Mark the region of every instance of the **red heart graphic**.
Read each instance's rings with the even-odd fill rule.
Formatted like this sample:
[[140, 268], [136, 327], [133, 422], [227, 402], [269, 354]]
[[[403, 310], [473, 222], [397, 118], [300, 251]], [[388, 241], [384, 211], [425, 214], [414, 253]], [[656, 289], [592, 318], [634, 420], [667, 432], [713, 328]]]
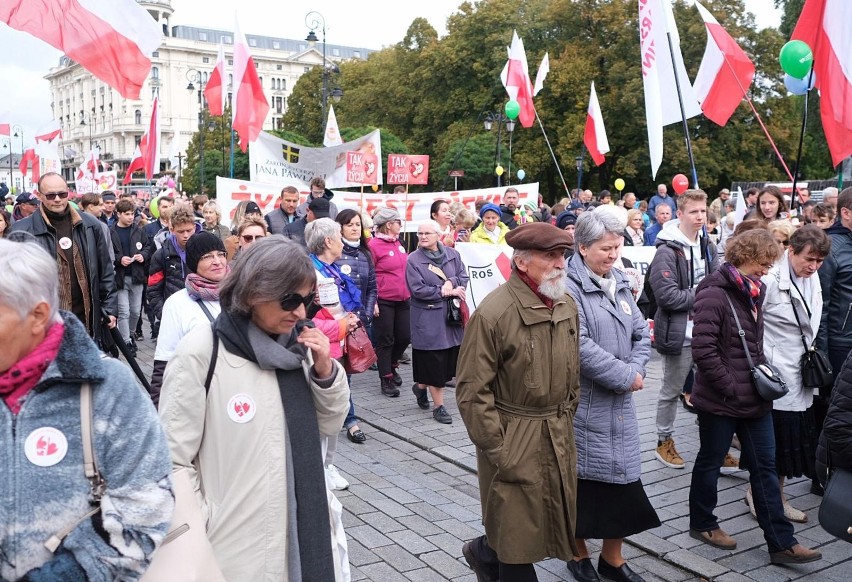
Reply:
[[38, 439], [36, 448], [36, 452], [37, 456], [49, 456], [57, 453], [58, 449], [57, 445], [55, 443], [51, 442], [49, 438], [43, 436]]
[[243, 411], [246, 415], [249, 412], [250, 408], [250, 404], [247, 402], [246, 402], [242, 404], [242, 407]]
[[239, 417], [244, 415], [244, 411], [243, 410], [242, 405], [239, 401], [234, 404], [234, 409], [236, 413]]

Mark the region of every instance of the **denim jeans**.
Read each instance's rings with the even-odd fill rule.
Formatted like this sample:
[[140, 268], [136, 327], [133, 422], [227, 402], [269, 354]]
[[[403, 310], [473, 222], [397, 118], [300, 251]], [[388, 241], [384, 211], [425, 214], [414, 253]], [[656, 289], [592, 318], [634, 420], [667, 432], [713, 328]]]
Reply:
[[355, 411], [354, 402], [353, 404], [351, 389], [351, 381], [352, 375], [347, 374], [347, 382], [350, 387], [349, 408], [348, 412], [342, 427], [348, 431], [351, 427], [357, 425], [358, 421]]
[[689, 496], [690, 528], [702, 532], [718, 528], [718, 520], [713, 513], [717, 503], [717, 483], [722, 463], [730, 447], [732, 437], [735, 432], [741, 443], [743, 459], [749, 468], [750, 481], [758, 523], [762, 529], [770, 552], [782, 551], [790, 548], [797, 543], [792, 525], [784, 516], [779, 482], [775, 467], [775, 437], [771, 413], [759, 418], [735, 418], [698, 411], [700, 447], [693, 469]]
[[123, 340], [129, 344], [131, 332], [135, 330], [137, 322], [139, 318], [142, 305], [142, 300], [143, 284], [134, 284], [131, 276], [124, 276], [124, 288], [117, 290], [118, 313], [117, 324], [118, 328]]

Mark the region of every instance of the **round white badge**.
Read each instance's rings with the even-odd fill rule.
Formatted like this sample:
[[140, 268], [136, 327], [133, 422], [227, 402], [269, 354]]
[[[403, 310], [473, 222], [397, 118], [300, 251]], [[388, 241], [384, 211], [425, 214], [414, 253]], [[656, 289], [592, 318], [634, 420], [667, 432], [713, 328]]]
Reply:
[[256, 413], [256, 403], [252, 397], [243, 393], [234, 396], [229, 400], [227, 410], [230, 419], [234, 422], [241, 424], [247, 423], [253, 419]]
[[137, 250], [142, 250], [143, 246], [141, 242], [137, 242], [136, 245], [135, 244]]
[[60, 248], [64, 250], [68, 250], [72, 246], [72, 242], [70, 238], [66, 237], [63, 237], [59, 239], [59, 244]]
[[621, 307], [625, 314], [630, 315], [632, 315], [632, 309], [628, 303], [624, 300], [621, 300], [620, 303]]
[[389, 256], [391, 256], [391, 257], [395, 255], [394, 251], [389, 251]]
[[68, 444], [65, 435], [57, 429], [50, 427], [41, 427], [31, 432], [25, 442], [25, 454], [28, 460], [36, 466], [45, 467], [49, 467], [55, 465], [65, 458], [68, 448]]
[[405, 248], [401, 245], [398, 246], [399, 250], [401, 253], [405, 253]]
[[340, 269], [342, 273], [346, 275], [350, 275], [352, 271], [351, 265], [345, 264]]

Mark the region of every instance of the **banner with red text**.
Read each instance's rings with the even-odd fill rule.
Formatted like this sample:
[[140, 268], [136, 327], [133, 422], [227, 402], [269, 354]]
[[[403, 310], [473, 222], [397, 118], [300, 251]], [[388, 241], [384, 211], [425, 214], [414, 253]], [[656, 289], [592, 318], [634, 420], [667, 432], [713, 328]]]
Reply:
[[400, 184], [423, 185], [428, 184], [429, 160], [429, 155], [419, 155], [389, 154], [388, 158], [387, 181], [388, 184]]
[[346, 152], [346, 182], [364, 185], [373, 185], [377, 184], [377, 178], [376, 174], [377, 166], [377, 155], [354, 151]]
[[[93, 179], [89, 176], [85, 176], [75, 181], [75, 189], [78, 194], [93, 193], [97, 193], [101, 194], [106, 191], [116, 191], [118, 184], [117, 175], [117, 171], [108, 171], [99, 173], [97, 178]], [[42, 169], [42, 173], [46, 173], [47, 169]]]
[[[483, 199], [496, 204], [501, 203], [505, 187], [494, 187], [481, 189], [444, 192], [397, 194], [334, 190], [335, 195], [332, 200], [339, 209], [349, 208], [364, 211], [371, 215], [379, 206], [389, 206], [398, 209], [404, 220], [404, 230], [408, 232], [416, 232], [418, 224], [430, 217], [429, 212], [431, 204], [437, 199], [463, 203], [471, 212], [475, 210], [474, 204], [476, 200]], [[280, 193], [283, 186], [290, 185], [299, 189], [301, 196], [300, 202], [305, 202], [309, 191], [307, 186], [297, 180], [291, 180], [275, 185], [217, 177], [216, 200], [222, 212], [222, 223], [229, 226], [238, 203], [242, 201], [252, 201], [257, 203], [264, 215], [277, 208], [280, 202]], [[517, 185], [520, 197], [519, 205], [528, 200], [538, 200], [539, 184], [535, 183]]]

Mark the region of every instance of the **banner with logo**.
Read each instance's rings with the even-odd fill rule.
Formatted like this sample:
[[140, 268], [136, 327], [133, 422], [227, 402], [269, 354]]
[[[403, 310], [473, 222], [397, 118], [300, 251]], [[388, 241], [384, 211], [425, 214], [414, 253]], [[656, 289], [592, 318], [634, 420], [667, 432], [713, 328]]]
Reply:
[[117, 175], [117, 171], [108, 171], [99, 173], [97, 178], [86, 176], [79, 178], [75, 181], [75, 191], [80, 194], [91, 193], [102, 193], [106, 191], [116, 191], [118, 183]]
[[337, 146], [316, 148], [299, 145], [276, 137], [263, 131], [256, 141], [252, 143], [249, 152], [251, 182], [278, 185], [282, 187], [296, 181], [301, 185], [300, 190], [305, 189], [314, 176], [324, 177], [328, 189], [355, 187], [362, 184], [348, 180], [347, 173], [347, 152], [354, 152], [376, 156], [376, 181], [371, 183], [382, 184], [383, 176], [380, 131], [376, 130], [360, 138]]
[[[375, 209], [381, 206], [389, 206], [398, 209], [404, 221], [403, 229], [408, 232], [416, 232], [419, 223], [430, 218], [430, 207], [435, 200], [446, 200], [451, 203], [460, 202], [473, 212], [475, 200], [483, 199], [500, 205], [505, 188], [493, 188], [445, 192], [397, 194], [335, 190], [332, 200], [339, 210], [346, 208], [361, 210], [371, 215]], [[310, 191], [307, 185], [291, 179], [280, 184], [275, 185], [217, 177], [216, 200], [222, 212], [222, 223], [229, 226], [239, 201], [252, 201], [257, 203], [264, 215], [278, 207], [282, 188], [288, 185], [296, 187], [300, 192], [300, 202], [305, 202]], [[520, 197], [519, 206], [526, 200], [538, 200], [539, 186], [537, 182], [517, 186]]]
[[428, 183], [429, 159], [429, 155], [417, 155], [389, 154], [388, 159], [388, 165], [387, 184], [396, 184], [424, 185]]

